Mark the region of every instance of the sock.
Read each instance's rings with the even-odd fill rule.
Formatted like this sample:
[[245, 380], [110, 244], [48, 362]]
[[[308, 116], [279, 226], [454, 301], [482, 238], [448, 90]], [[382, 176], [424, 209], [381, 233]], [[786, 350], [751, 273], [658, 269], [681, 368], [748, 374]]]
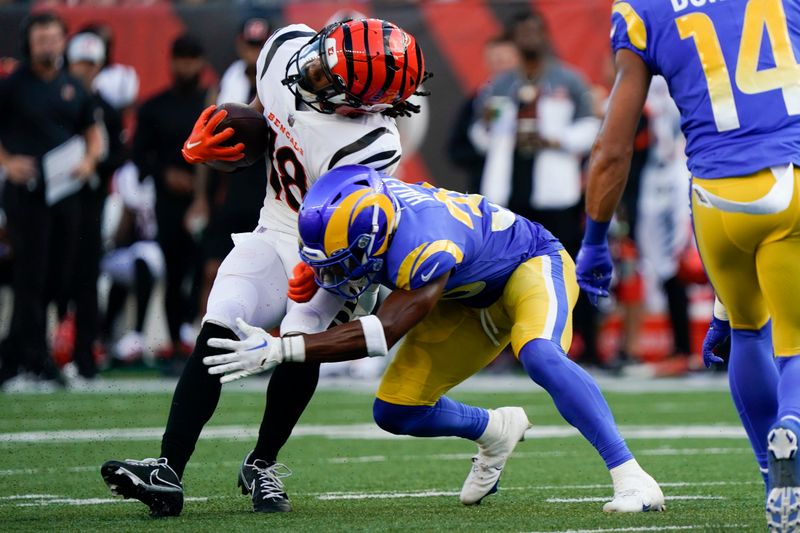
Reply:
[[589, 374], [566, 356], [560, 346], [549, 340], [536, 339], [529, 342], [520, 350], [519, 359], [531, 379], [546, 390], [552, 398], [559, 412], [565, 420], [578, 429], [585, 438], [594, 446], [605, 462], [608, 469], [616, 467], [634, 458], [617, 428], [612, 414], [608, 405], [595, 382]]
[[615, 491], [620, 487], [626, 478], [637, 477], [641, 475], [644, 471], [635, 459], [633, 458], [609, 470], [614, 485]]
[[193, 352], [187, 361], [174, 393], [166, 428], [161, 445], [161, 456], [167, 458], [169, 464], [181, 479], [186, 465], [194, 449], [202, 429], [211, 417], [217, 405], [221, 391], [220, 376], [213, 376], [207, 373], [208, 368], [202, 361], [203, 357], [225, 353], [225, 350], [207, 347], [207, 341], [211, 338], [225, 338], [237, 340], [237, 336], [230, 329], [211, 323], [204, 323], [202, 327]]
[[777, 395], [779, 405], [777, 418], [781, 419], [785, 417], [795, 417], [795, 422], [800, 423], [800, 356], [791, 356], [789, 357], [777, 357], [777, 363], [780, 374]]
[[319, 363], [283, 363], [276, 367], [270, 379], [266, 394], [266, 406], [259, 432], [258, 440], [251, 456], [253, 460], [261, 459], [270, 463], [276, 461], [278, 453], [289, 437], [295, 425], [315, 392], [319, 377]]
[[771, 335], [771, 325], [769, 322], [758, 331], [732, 329], [728, 376], [732, 399], [750, 441], [760, 468], [767, 469], [767, 440], [769, 429], [775, 421], [778, 410], [778, 372], [774, 362]]
[[146, 262], [138, 258], [135, 262], [135, 281], [136, 303], [136, 331], [140, 332], [144, 331], [144, 324], [153, 287], [154, 281], [152, 274]]
[[379, 427], [393, 434], [411, 435], [418, 437], [455, 436], [473, 440], [477, 440], [484, 432], [489, 420], [489, 414], [486, 409], [470, 406], [442, 396], [434, 406], [409, 406], [393, 404], [376, 398], [373, 405], [373, 416]]

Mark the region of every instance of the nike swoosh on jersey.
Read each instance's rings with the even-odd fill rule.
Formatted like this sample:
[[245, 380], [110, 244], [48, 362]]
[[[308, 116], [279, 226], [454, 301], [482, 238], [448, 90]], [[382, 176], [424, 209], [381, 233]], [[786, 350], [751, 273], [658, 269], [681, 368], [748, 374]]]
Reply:
[[430, 271], [426, 274], [421, 275], [421, 280], [424, 282], [428, 282], [431, 278], [431, 277], [437, 269], [439, 264], [439, 262], [437, 262]]
[[201, 144], [201, 141], [197, 141], [192, 143], [188, 142], [187, 141], [186, 147], [187, 149], [191, 149]]

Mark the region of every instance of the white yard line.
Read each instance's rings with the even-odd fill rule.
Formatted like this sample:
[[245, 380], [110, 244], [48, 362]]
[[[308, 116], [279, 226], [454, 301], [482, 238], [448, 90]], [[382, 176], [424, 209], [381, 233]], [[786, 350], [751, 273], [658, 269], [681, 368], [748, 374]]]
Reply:
[[445, 496], [456, 496], [461, 494], [457, 491], [431, 490], [424, 491], [402, 492], [373, 492], [351, 493], [326, 493], [318, 495], [318, 500], [356, 500], [379, 499], [419, 498]]
[[[441, 496], [452, 496], [459, 495], [458, 491], [443, 489], [424, 489], [416, 491], [387, 491], [381, 492], [365, 491], [341, 492], [335, 491], [315, 494], [319, 500], [355, 500], [415, 498]], [[552, 503], [563, 503], [600, 502], [609, 501], [613, 485], [607, 484], [569, 485], [555, 485], [503, 486], [502, 491], [517, 491], [590, 490], [601, 489], [609, 492], [609, 497], [549, 498], [545, 501]], [[661, 483], [661, 487], [692, 487], [751, 484], [748, 482], [707, 481], [705, 482], [673, 482]], [[721, 496], [687, 495], [667, 495], [667, 500], [711, 500], [726, 499]]]
[[[0, 433], [0, 443], [50, 443], [137, 440], [141, 441], [160, 440], [163, 434], [163, 427], [140, 428], [96, 429], [20, 432]], [[741, 439], [745, 437], [745, 433], [741, 426], [723, 425], [666, 425], [664, 426], [620, 426], [620, 432], [628, 439], [681, 439], [694, 438]], [[372, 424], [320, 425], [298, 425], [293, 432], [292, 437], [321, 437], [335, 439], [370, 440], [382, 440], [414, 437], [392, 435]], [[226, 440], [251, 439], [257, 436], [257, 426], [217, 426], [207, 427], [203, 432], [201, 438]], [[543, 425], [535, 426], [526, 432], [525, 439], [540, 439], [574, 437], [580, 435], [575, 428], [561, 425]]]
[[390, 459], [386, 456], [380, 455], [376, 455], [374, 456], [367, 456], [345, 457], [339, 457], [329, 458], [328, 462], [332, 464], [366, 463], [377, 462], [386, 462]]
[[740, 530], [748, 526], [741, 524], [704, 524], [700, 525], [668, 526], [653, 526], [635, 527], [611, 528], [591, 529], [552, 531], [547, 531], [529, 532], [532, 533], [595, 533], [640, 532], [674, 531], [695, 530], [711, 530], [718, 531], [724, 529]]
[[[596, 502], [604, 502], [609, 501], [609, 497], [590, 497], [566, 498], [552, 497], [545, 500], [548, 503], [573, 503]], [[694, 495], [669, 495], [665, 497], [667, 501], [678, 500], [724, 500], [728, 498], [720, 496]]]
[[703, 455], [748, 454], [753, 454], [752, 448], [740, 447], [728, 447], [692, 448], [675, 448], [663, 447], [661, 448], [638, 450], [635, 455], [658, 456], [680, 456]]
[[38, 499], [55, 498], [59, 497], [57, 495], [45, 494], [22, 494], [20, 495], [1, 496], [0, 501], [19, 500]]
[[[62, 496], [43, 494], [40, 495], [34, 494], [1, 497], [0, 500], [27, 500], [22, 503], [16, 503], [15, 506], [20, 507], [36, 507], [52, 505], [68, 505], [75, 506], [92, 505], [111, 504], [136, 502], [137, 500], [133, 499], [111, 498], [70, 498]], [[208, 501], [208, 497], [186, 497], [184, 501], [204, 502]]]

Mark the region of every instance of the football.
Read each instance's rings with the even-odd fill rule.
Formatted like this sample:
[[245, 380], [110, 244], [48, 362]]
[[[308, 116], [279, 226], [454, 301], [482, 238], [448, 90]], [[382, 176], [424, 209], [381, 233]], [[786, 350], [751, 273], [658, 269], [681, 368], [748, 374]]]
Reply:
[[217, 107], [215, 114], [224, 109], [228, 114], [215, 129], [216, 134], [229, 127], [233, 128], [235, 134], [222, 145], [225, 146], [233, 146], [239, 143], [243, 143], [245, 157], [238, 161], [233, 162], [221, 161], [213, 161], [208, 164], [218, 170], [230, 172], [238, 168], [249, 166], [253, 164], [263, 157], [267, 147], [267, 122], [263, 115], [256, 110], [245, 104], [235, 103], [226, 103]]

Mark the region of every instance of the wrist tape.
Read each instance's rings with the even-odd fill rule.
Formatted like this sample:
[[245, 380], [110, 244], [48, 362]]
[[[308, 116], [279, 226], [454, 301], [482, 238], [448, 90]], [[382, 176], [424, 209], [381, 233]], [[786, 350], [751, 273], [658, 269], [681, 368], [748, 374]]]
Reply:
[[726, 309], [723, 304], [719, 300], [719, 299], [715, 297], [713, 312], [713, 316], [719, 320], [725, 321], [729, 321], [729, 317]]
[[281, 345], [283, 356], [283, 361], [288, 362], [301, 362], [305, 361], [305, 346], [304, 337], [301, 335], [297, 335], [293, 336], [281, 337]]
[[369, 357], [385, 356], [388, 355], [388, 349], [384, 331], [381, 321], [376, 315], [368, 315], [357, 319], [361, 324], [366, 343], [367, 351]]

